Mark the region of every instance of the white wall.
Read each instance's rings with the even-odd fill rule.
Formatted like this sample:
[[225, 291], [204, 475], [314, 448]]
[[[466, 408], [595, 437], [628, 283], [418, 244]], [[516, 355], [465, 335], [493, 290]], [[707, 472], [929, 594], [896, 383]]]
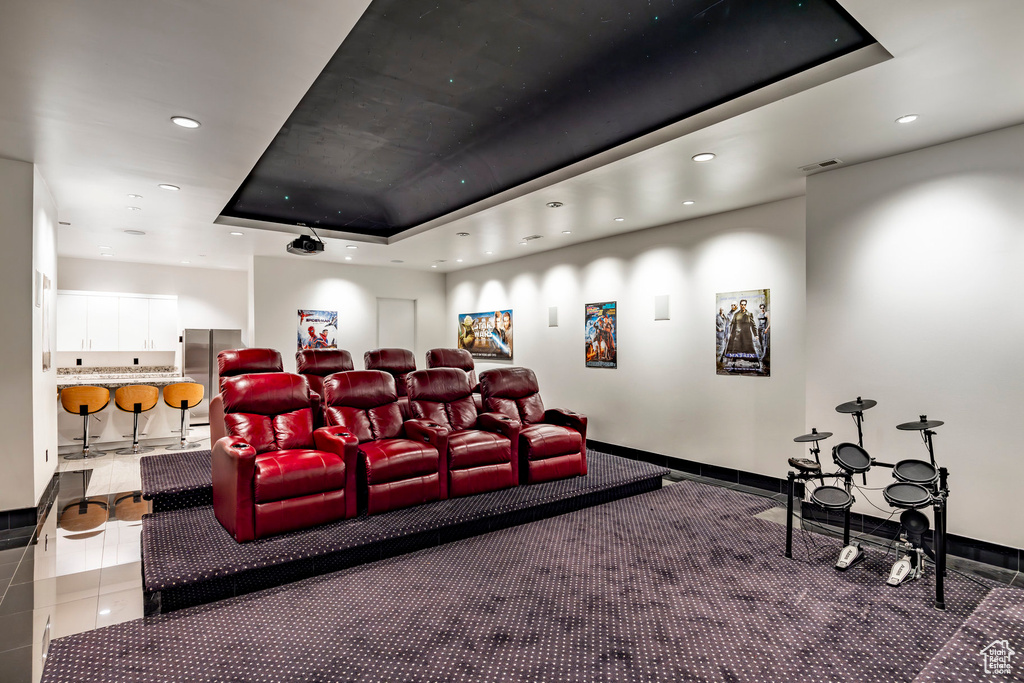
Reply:
[[424, 355], [428, 349], [446, 345], [444, 275], [399, 269], [349, 265], [286, 258], [254, 257], [252, 275], [253, 287], [255, 346], [276, 348], [282, 353], [286, 371], [294, 371], [297, 346], [297, 310], [302, 309], [338, 310], [339, 314], [338, 346], [351, 352], [357, 369], [361, 369], [363, 352], [378, 347], [377, 298], [411, 299], [416, 301], [416, 342], [414, 350], [418, 367], [425, 367]]
[[[1021, 313], [1024, 271], [1024, 125], [811, 177], [807, 197], [807, 364], [807, 426], [836, 432], [841, 440], [857, 441], [853, 422], [834, 413], [834, 406], [859, 395], [880, 402], [866, 414], [865, 448], [880, 461], [928, 458], [917, 434], [897, 431], [894, 425], [917, 419], [921, 413], [946, 422], [934, 437], [937, 461], [950, 469], [950, 532], [1024, 548], [1024, 514], [1019, 507], [1024, 470], [1021, 442], [1024, 407], [1024, 317]], [[864, 499], [890, 510], [877, 493], [859, 494], [856, 509], [879, 514]], [[889, 469], [871, 471], [868, 484], [877, 487], [892, 483]]]
[[[34, 499], [31, 505], [37, 504], [57, 468], [57, 386], [55, 356], [55, 346], [57, 259], [57, 205], [38, 169], [33, 171], [33, 268], [51, 279], [48, 307], [36, 307], [32, 301], [32, 325], [33, 431]], [[51, 352], [51, 366], [45, 373], [42, 368], [43, 347], [43, 314], [48, 316], [47, 327]]]
[[[178, 329], [195, 328], [215, 328], [242, 329], [243, 342], [249, 339], [248, 273], [244, 271], [169, 266], [61, 257], [59, 261], [59, 289], [74, 290], [169, 295], [178, 295]], [[163, 355], [135, 353], [131, 356], [147, 355], [157, 358]], [[180, 350], [175, 353], [175, 362], [180, 365]], [[125, 364], [131, 364], [130, 358]]]
[[[581, 244], [449, 275], [445, 339], [448, 346], [456, 345], [457, 314], [506, 308], [514, 310], [514, 364], [535, 370], [546, 405], [580, 410], [589, 416], [589, 438], [687, 459], [784, 478], [794, 436], [802, 432], [804, 412], [804, 200], [799, 198]], [[772, 377], [717, 376], [715, 364], [715, 293], [769, 287], [772, 299]], [[611, 300], [618, 301], [618, 369], [585, 368], [584, 360], [584, 304]], [[670, 321], [654, 321], [654, 296], [670, 294]], [[548, 308], [557, 305], [559, 327], [548, 327]], [[478, 372], [498, 364], [478, 361]]]

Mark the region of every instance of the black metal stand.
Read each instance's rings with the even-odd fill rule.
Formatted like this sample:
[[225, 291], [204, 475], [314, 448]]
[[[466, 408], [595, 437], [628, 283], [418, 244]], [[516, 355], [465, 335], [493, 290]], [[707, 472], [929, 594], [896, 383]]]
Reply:
[[791, 470], [788, 475], [787, 526], [785, 557], [792, 559], [792, 554], [793, 517], [794, 497], [793, 492], [795, 477], [795, 473]]
[[936, 609], [945, 610], [944, 593], [944, 580], [946, 572], [946, 556], [947, 552], [946, 525], [947, 516], [946, 503], [948, 497], [947, 480], [948, 471], [944, 467], [939, 469], [939, 486], [934, 505], [936, 552], [936, 580], [935, 587], [936, 593], [934, 605]]

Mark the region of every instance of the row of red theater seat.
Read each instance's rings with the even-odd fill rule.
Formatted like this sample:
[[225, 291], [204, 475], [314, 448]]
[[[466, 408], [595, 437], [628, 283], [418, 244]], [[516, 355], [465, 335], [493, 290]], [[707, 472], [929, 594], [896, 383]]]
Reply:
[[[361, 496], [370, 514], [442, 499], [586, 474], [586, 418], [569, 411], [544, 409], [534, 373], [526, 368], [498, 368], [480, 374], [481, 399], [473, 398], [471, 375], [459, 368], [436, 368], [408, 373], [404, 382], [412, 418], [407, 420], [399, 406], [399, 384], [392, 375], [382, 371], [344, 371], [321, 376], [322, 408], [328, 426], [317, 429], [313, 420], [318, 407], [306, 377], [280, 372], [254, 373], [225, 377], [220, 394], [228, 436], [216, 441], [213, 448], [214, 507], [217, 518], [239, 542], [354, 516]], [[480, 399], [488, 410], [478, 410]]]

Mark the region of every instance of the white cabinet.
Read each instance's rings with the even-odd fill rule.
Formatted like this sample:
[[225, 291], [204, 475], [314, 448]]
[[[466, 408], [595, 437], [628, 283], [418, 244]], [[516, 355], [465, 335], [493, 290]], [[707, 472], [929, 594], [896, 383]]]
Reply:
[[179, 334], [177, 318], [177, 299], [161, 299], [151, 298], [149, 304], [149, 350], [162, 351], [175, 351], [178, 347]]
[[57, 296], [57, 351], [176, 351], [178, 346], [177, 297], [154, 297], [78, 292], [59, 292]]

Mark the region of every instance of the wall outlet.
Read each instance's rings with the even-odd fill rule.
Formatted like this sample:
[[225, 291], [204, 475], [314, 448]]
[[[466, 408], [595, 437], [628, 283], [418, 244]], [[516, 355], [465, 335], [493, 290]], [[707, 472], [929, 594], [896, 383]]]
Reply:
[[134, 365], [139, 365], [139, 358], [134, 358]]
[[48, 449], [46, 449], [45, 452], [45, 457], [44, 462], [48, 462]]
[[82, 364], [82, 360], [81, 358], [77, 358], [76, 361], [76, 366], [81, 366]]

